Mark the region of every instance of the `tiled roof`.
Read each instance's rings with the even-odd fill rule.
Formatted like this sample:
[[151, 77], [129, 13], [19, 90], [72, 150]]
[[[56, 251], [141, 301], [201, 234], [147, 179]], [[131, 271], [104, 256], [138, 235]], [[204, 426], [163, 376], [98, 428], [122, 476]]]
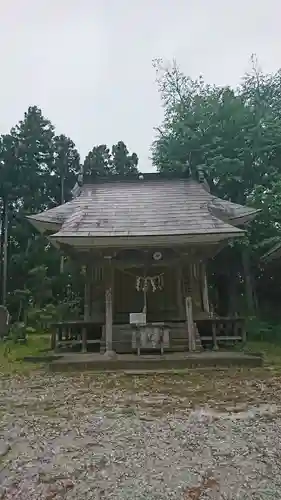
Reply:
[[56, 224], [59, 232], [54, 236], [104, 236], [108, 237], [117, 236], [175, 235], [214, 233], [231, 233], [236, 234], [242, 231], [232, 225], [241, 217], [251, 218], [257, 211], [214, 197], [198, 182], [182, 179], [169, 180], [160, 178], [156, 180], [116, 181], [84, 185], [79, 197], [65, 204], [44, 212], [29, 217], [30, 221]]
[[222, 219], [238, 225], [248, 222], [254, 218], [260, 210], [253, 208], [251, 208], [241, 205], [225, 200], [212, 196], [209, 207], [213, 214]]
[[36, 221], [48, 224], [57, 225], [58, 229], [73, 212], [79, 205], [75, 199], [63, 204], [53, 208], [37, 214], [31, 215], [27, 217], [31, 222]]

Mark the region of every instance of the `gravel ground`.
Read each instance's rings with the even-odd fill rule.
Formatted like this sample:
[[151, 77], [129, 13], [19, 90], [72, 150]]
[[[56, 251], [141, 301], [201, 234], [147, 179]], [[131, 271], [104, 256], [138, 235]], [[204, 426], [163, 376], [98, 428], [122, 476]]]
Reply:
[[[241, 499], [281, 499], [281, 416], [279, 391], [280, 379], [255, 380], [245, 377], [228, 379], [222, 375], [210, 386], [210, 375], [203, 379], [196, 375], [191, 385], [190, 380], [157, 378], [99, 377], [95, 375], [75, 376], [46, 375], [38, 373], [29, 378], [5, 378], [0, 381], [1, 394], [0, 409], [0, 497], [7, 500], [64, 499], [166, 500]], [[229, 384], [235, 385], [234, 380], [237, 387], [229, 398]]]

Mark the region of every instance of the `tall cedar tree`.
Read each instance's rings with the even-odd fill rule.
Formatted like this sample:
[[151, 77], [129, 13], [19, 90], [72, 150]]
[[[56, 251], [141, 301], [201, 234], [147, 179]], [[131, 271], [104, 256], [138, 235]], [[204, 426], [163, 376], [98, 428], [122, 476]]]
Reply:
[[29, 281], [29, 275], [33, 268], [40, 270], [42, 265], [46, 267], [50, 276], [56, 280], [59, 266], [59, 253], [49, 245], [47, 240], [39, 235], [26, 220], [25, 216], [32, 213], [36, 213], [61, 203], [61, 194], [63, 185], [65, 201], [70, 198], [70, 189], [74, 186], [75, 176], [79, 169], [79, 155], [72, 141], [65, 136], [55, 136], [53, 124], [43, 116], [40, 109], [36, 107], [30, 107], [24, 116], [23, 120], [11, 130], [9, 156], [6, 153], [5, 171], [10, 173], [8, 178], [10, 190], [13, 194], [13, 201], [11, 205], [9, 231], [9, 254], [8, 289], [12, 294], [9, 300], [13, 301], [13, 291], [24, 288]]
[[129, 177], [136, 176], [139, 172], [137, 167], [138, 163], [138, 158], [136, 153], [129, 154], [128, 148], [123, 141], [119, 141], [117, 144], [113, 145], [111, 150], [105, 145], [95, 146], [88, 154], [85, 159], [83, 168], [84, 174], [88, 176], [102, 178], [110, 177], [118, 175], [118, 176]]

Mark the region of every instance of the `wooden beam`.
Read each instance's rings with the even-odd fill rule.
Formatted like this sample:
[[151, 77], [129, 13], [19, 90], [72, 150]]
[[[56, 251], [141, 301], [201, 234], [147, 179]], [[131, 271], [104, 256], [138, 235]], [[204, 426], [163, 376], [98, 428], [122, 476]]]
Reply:
[[86, 266], [85, 272], [84, 277], [85, 275], [84, 292], [84, 320], [88, 322], [91, 316], [91, 296], [90, 275], [90, 271], [89, 266]]
[[[91, 306], [90, 299], [91, 301], [90, 292], [91, 291], [90, 284], [90, 269], [88, 265], [87, 265], [85, 266], [84, 267], [84, 277], [85, 281], [84, 286], [84, 319], [85, 321], [89, 321], [91, 316]], [[82, 329], [82, 352], [87, 352], [87, 328], [85, 325]]]
[[[124, 247], [118, 249], [114, 247], [110, 248], [110, 250], [103, 248], [99, 249], [95, 249], [88, 247], [75, 248], [68, 244], [60, 243], [59, 247], [65, 255], [69, 256], [72, 260], [80, 263], [81, 264], [91, 264], [94, 259], [96, 267], [97, 266], [103, 267], [109, 257], [116, 268], [145, 267], [147, 264], [145, 257], [146, 250], [152, 253], [152, 249], [138, 247], [142, 251], [143, 257], [129, 258], [122, 258], [122, 251], [128, 250], [131, 248]], [[155, 261], [151, 258], [149, 265], [154, 267], [165, 266], [176, 266], [179, 261], [183, 264], [190, 263], [195, 263], [201, 260], [212, 258], [227, 245], [227, 241], [213, 244], [204, 243], [198, 244], [180, 245], [174, 248], [170, 247], [168, 249], [173, 250], [173, 254], [164, 256], [164, 258], [159, 261]]]
[[213, 350], [217, 351], [218, 350], [217, 335], [217, 324], [214, 322], [212, 322], [212, 330], [213, 346]]
[[56, 346], [57, 334], [56, 327], [52, 326], [51, 335], [51, 350], [55, 351], [56, 350]]
[[229, 242], [229, 240], [225, 240], [221, 242], [216, 244], [210, 245], [208, 246], [206, 250], [207, 250], [203, 255], [204, 258], [207, 259], [212, 259], [218, 255], [222, 250], [228, 246]]
[[201, 272], [201, 281], [202, 297], [203, 307], [204, 311], [209, 313], [210, 312], [210, 308], [208, 290], [208, 282], [207, 277], [206, 264], [205, 262], [201, 262], [200, 268]]
[[192, 298], [189, 296], [185, 298], [185, 299], [186, 318], [188, 335], [188, 347], [189, 351], [195, 351], [195, 339], [194, 324], [193, 317], [192, 302]]
[[184, 309], [183, 292], [183, 288], [182, 271], [182, 267], [180, 263], [179, 263], [177, 267], [177, 294], [178, 310], [179, 318], [181, 321], [184, 317]]
[[110, 356], [115, 354], [113, 350], [112, 344], [113, 320], [113, 269], [110, 261], [106, 268], [106, 278], [105, 301], [105, 340], [106, 348], [105, 355]]
[[112, 289], [111, 287], [106, 289], [105, 294], [105, 324], [106, 344], [106, 352], [111, 352], [112, 350]]
[[82, 329], [82, 352], [87, 352], [87, 329], [85, 325]]

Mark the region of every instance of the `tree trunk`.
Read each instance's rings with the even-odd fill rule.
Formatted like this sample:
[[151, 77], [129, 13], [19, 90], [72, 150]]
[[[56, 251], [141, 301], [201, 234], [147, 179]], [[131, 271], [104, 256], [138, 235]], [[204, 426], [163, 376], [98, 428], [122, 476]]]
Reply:
[[[61, 204], [64, 204], [65, 200], [65, 196], [64, 191], [65, 191], [64, 187], [64, 183], [65, 179], [63, 174], [61, 177]], [[60, 259], [60, 274], [63, 274], [64, 270], [64, 256], [62, 255]]]
[[228, 312], [228, 276], [224, 273], [221, 272], [216, 275], [216, 287], [218, 299], [217, 307], [217, 311], [220, 316], [227, 316]]
[[8, 255], [8, 204], [7, 200], [3, 200], [2, 224], [1, 238], [2, 270], [2, 304], [6, 306], [7, 294], [7, 277]]
[[250, 257], [249, 250], [250, 249], [246, 248], [242, 250], [242, 259], [243, 271], [245, 283], [245, 291], [247, 311], [249, 315], [254, 315], [256, 311], [255, 304], [253, 289], [253, 279], [250, 262]]
[[229, 271], [228, 280], [228, 315], [231, 316], [235, 316], [238, 312], [238, 306], [237, 281], [238, 281], [236, 269], [234, 268]]

